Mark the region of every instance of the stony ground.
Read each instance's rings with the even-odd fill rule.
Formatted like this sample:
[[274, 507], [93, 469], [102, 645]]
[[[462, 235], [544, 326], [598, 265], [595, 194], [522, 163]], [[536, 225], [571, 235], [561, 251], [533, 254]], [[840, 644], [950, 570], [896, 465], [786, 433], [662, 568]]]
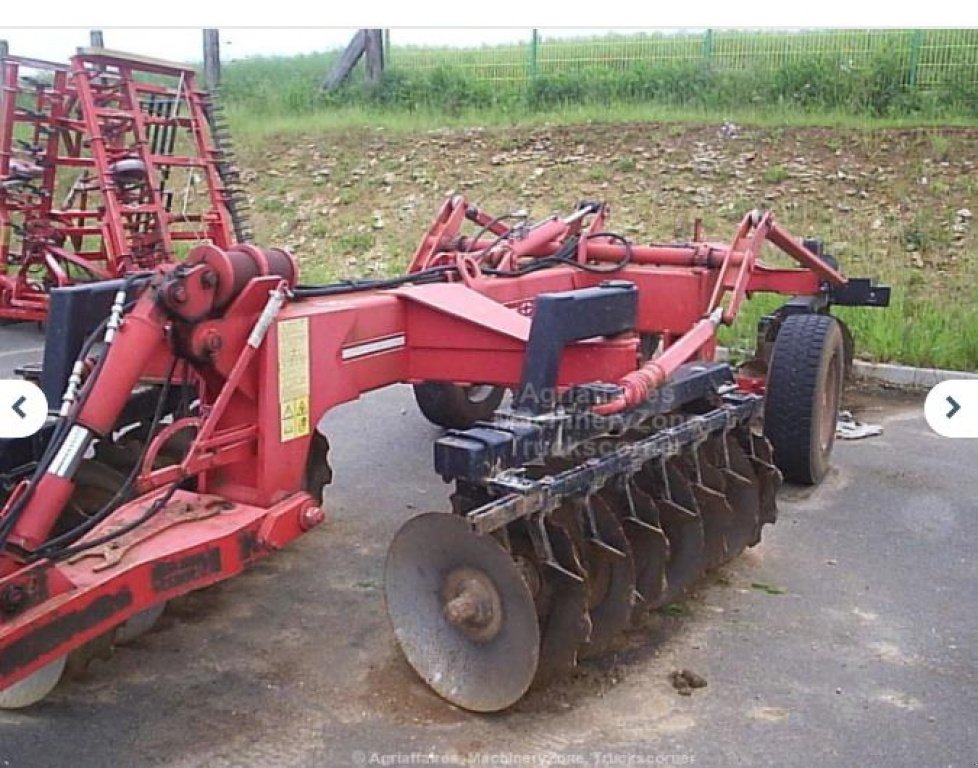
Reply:
[[579, 200], [601, 198], [612, 204], [615, 227], [639, 241], [690, 237], [694, 220], [701, 216], [709, 236], [725, 242], [745, 210], [760, 206], [774, 208], [780, 221], [798, 235], [822, 235], [853, 273], [871, 273], [890, 280], [914, 297], [936, 297], [974, 283], [978, 268], [971, 256], [978, 242], [978, 129], [861, 129], [741, 127], [726, 136], [718, 127], [647, 123], [438, 130], [419, 134], [366, 128], [267, 139], [242, 148], [241, 160], [253, 199], [258, 240], [291, 246], [301, 259], [306, 280], [396, 272], [402, 269], [445, 196], [455, 190], [497, 214], [524, 207], [535, 215], [568, 210]]

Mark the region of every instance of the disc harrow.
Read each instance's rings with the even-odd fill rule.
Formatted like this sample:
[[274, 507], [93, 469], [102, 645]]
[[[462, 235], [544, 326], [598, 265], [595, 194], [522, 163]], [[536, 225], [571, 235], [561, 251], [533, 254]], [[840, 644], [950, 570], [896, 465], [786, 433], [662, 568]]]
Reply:
[[[770, 457], [770, 447], [755, 425], [762, 402], [759, 396], [725, 397], [708, 412], [671, 414], [675, 425], [660, 430], [640, 424], [628, 431], [628, 439], [586, 441], [534, 471], [507, 470], [486, 479], [477, 489], [464, 481], [453, 498], [455, 513], [426, 515], [427, 542], [438, 546], [443, 524], [453, 539], [460, 537], [459, 518], [467, 522], [466, 537], [496, 546], [510, 556], [507, 578], [522, 577], [532, 595], [539, 648], [523, 646], [517, 666], [524, 672], [519, 687], [508, 677], [505, 684], [516, 700], [536, 681], [564, 675], [582, 659], [608, 651], [628, 627], [649, 612], [681, 599], [702, 577], [760, 541], [762, 526], [776, 521], [774, 497], [781, 482], [779, 470], [761, 457]], [[464, 679], [449, 677], [435, 690], [460, 707], [480, 711], [487, 690], [496, 686], [491, 668], [483, 676], [471, 673], [485, 664], [485, 654], [494, 654], [493, 634], [509, 621], [501, 603], [476, 588], [467, 594], [484, 631], [477, 636], [460, 634], [437, 655], [430, 642], [398, 632], [397, 637], [410, 662], [427, 681], [446, 668], [466, 670]], [[400, 628], [408, 618], [400, 613], [408, 595], [426, 590], [411, 574], [418, 561], [403, 555], [400, 534], [392, 546], [385, 582], [392, 622]], [[421, 631], [426, 637], [432, 624], [457, 622], [448, 602], [433, 604]], [[499, 560], [492, 571], [478, 576], [489, 583], [500, 575]], [[426, 556], [439, 571], [438, 555]]]
[[[40, 380], [53, 412], [39, 437], [0, 444], [0, 707], [28, 707], [50, 693], [60, 677], [151, 629], [169, 601], [235, 575], [324, 521], [330, 440], [318, 427], [329, 409], [396, 382], [412, 383], [421, 414], [447, 430], [434, 443], [435, 471], [454, 486], [450, 511], [423, 514], [404, 523], [387, 552], [384, 592], [394, 636], [419, 677], [448, 702], [478, 712], [511, 707], [531, 686], [568, 674], [582, 661], [613, 649], [629, 626], [686, 595], [704, 575], [760, 541], [764, 526], [775, 522], [781, 480], [816, 483], [828, 469], [845, 360], [844, 334], [828, 310], [833, 304], [885, 306], [889, 289], [842, 275], [817, 241], [798, 242], [777, 225], [770, 212], [749, 212], [728, 247], [709, 242], [639, 245], [607, 229], [608, 206], [588, 201], [564, 217], [492, 216], [458, 196], [446, 201], [401, 277], [305, 286], [289, 252], [248, 245], [199, 244], [181, 264], [159, 264], [153, 272], [51, 293], [52, 325]], [[714, 360], [717, 328], [733, 321], [747, 295], [765, 290], [793, 297], [761, 322], [757, 358], [741, 369]], [[758, 259], [765, 242], [789, 254], [800, 266], [773, 269]], [[230, 159], [217, 148], [211, 169], [231, 179]], [[167, 149], [169, 138], [153, 138], [154, 154]]]

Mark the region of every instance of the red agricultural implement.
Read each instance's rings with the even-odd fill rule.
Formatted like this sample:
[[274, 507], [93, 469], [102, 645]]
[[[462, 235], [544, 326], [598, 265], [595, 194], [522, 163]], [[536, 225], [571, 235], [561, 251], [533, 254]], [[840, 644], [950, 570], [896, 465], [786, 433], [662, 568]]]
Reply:
[[73, 57], [69, 66], [8, 55], [0, 61], [0, 319], [45, 321], [50, 289], [82, 282], [116, 278], [172, 262], [193, 243], [210, 242], [224, 249], [248, 237], [243, 219], [243, 197], [235, 187], [235, 171], [219, 109], [197, 85], [193, 68], [92, 48]]
[[[289, 253], [250, 246], [199, 246], [182, 263], [116, 283], [97, 320], [74, 314], [74, 326], [96, 325], [69, 355], [73, 368], [46, 357], [44, 387], [62, 406], [33, 447], [11, 441], [0, 461], [11, 488], [0, 518], [0, 703], [11, 708], [37, 702], [53, 688], [65, 668], [149, 629], [167, 601], [227, 578], [323, 522], [329, 441], [316, 427], [329, 409], [396, 382], [412, 382], [423, 414], [448, 430], [434, 445], [435, 471], [455, 484], [450, 510], [413, 517], [395, 536], [386, 564], [386, 601], [396, 640], [419, 675], [442, 697], [469, 710], [495, 711], [515, 703], [533, 683], [573, 667], [580, 658], [599, 653], [638, 615], [679, 599], [705, 572], [759, 542], [763, 525], [774, 522], [780, 479], [817, 483], [828, 467], [848, 350], [840, 324], [828, 312], [833, 304], [886, 306], [889, 289], [843, 276], [818, 242], [797, 242], [767, 212], [749, 212], [728, 244], [639, 245], [608, 231], [606, 206], [587, 202], [564, 218], [493, 217], [456, 196], [445, 203], [402, 277], [303, 287]], [[733, 321], [745, 297], [760, 291], [792, 297], [761, 323], [757, 359], [740, 372], [714, 359], [717, 328]], [[768, 268], [758, 258], [768, 242], [798, 262], [794, 268]]]

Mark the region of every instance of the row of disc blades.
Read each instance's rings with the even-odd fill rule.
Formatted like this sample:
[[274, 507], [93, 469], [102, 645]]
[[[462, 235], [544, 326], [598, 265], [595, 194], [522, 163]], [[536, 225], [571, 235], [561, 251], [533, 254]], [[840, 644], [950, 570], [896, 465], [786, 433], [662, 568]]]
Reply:
[[[782, 479], [773, 464], [770, 445], [745, 425], [728, 432], [719, 432], [673, 456], [648, 460], [635, 474], [613, 477], [599, 491], [586, 496], [566, 498], [556, 511], [514, 521], [496, 536], [476, 534], [458, 514], [431, 513], [412, 519], [399, 532], [387, 557], [386, 588], [388, 608], [397, 639], [411, 664], [436, 692], [457, 706], [476, 711], [497, 711], [516, 703], [534, 683], [565, 675], [583, 658], [604, 652], [630, 624], [647, 612], [680, 599], [702, 575], [759, 542], [762, 525], [776, 521], [775, 495]], [[573, 456], [547, 462], [541, 473], [550, 475], [578, 464]]]

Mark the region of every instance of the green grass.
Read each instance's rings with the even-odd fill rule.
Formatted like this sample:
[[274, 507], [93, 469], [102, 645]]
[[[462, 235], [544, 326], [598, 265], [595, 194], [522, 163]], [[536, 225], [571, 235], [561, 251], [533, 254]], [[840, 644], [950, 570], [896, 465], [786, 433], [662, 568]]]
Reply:
[[640, 123], [662, 123], [673, 124], [716, 125], [725, 120], [744, 126], [818, 127], [868, 130], [914, 128], [972, 127], [976, 120], [965, 116], [939, 117], [904, 116], [873, 117], [836, 110], [808, 113], [781, 107], [745, 107], [726, 109], [633, 103], [606, 105], [584, 103], [519, 114], [470, 109], [449, 116], [435, 108], [411, 110], [394, 109], [358, 104], [295, 114], [258, 113], [244, 105], [230, 105], [228, 115], [236, 142], [247, 144], [261, 143], [269, 137], [283, 137], [346, 129], [381, 128], [395, 133], [408, 134], [433, 130], [472, 127], [527, 127], [553, 125]]
[[407, 112], [434, 110], [443, 115], [457, 116], [478, 110], [489, 120], [587, 104], [609, 107], [635, 103], [716, 111], [778, 108], [797, 113], [839, 112], [872, 117], [978, 117], [978, 30], [927, 30], [916, 40], [912, 30], [841, 30], [825, 32], [713, 32], [708, 42], [702, 35], [637, 35], [543, 42], [538, 48], [536, 64], [532, 66], [527, 44], [476, 48], [393, 48], [390, 66], [379, 84], [366, 84], [358, 70], [348, 85], [331, 95], [320, 92], [319, 83], [335, 61], [337, 52], [292, 57], [252, 58], [227, 64], [222, 89], [229, 104], [266, 116], [313, 113], [356, 105]]
[[[831, 312], [845, 322], [856, 340], [857, 358], [877, 361], [894, 361], [915, 366], [944, 368], [954, 370], [975, 370], [978, 366], [978, 289], [972, 288], [971, 293], [960, 301], [945, 303], [925, 294], [911, 298], [905, 288], [894, 289], [890, 308], [834, 308]], [[744, 304], [735, 324], [720, 331], [720, 342], [730, 348], [737, 359], [747, 358], [755, 343], [757, 321], [763, 316], [775, 310], [785, 299], [764, 294]]]
[[770, 184], [778, 184], [784, 181], [788, 178], [788, 173], [782, 165], [774, 165], [765, 169], [763, 176], [765, 181]]

